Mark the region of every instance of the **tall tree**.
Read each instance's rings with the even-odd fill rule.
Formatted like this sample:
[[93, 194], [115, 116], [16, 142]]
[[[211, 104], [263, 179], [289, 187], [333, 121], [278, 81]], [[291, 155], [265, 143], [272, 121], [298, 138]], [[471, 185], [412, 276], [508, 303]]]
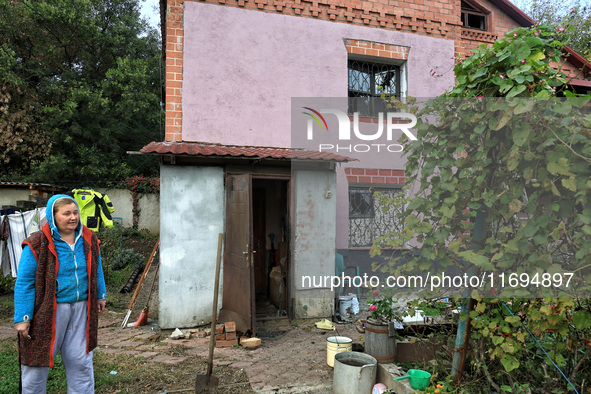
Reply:
[[0, 0], [0, 136], [0, 179], [23, 180], [77, 185], [119, 180], [134, 175], [153, 175], [157, 170], [157, 163], [148, 159], [129, 156], [126, 151], [137, 150], [150, 141], [160, 139], [160, 44], [158, 34], [140, 18], [138, 0]]
[[551, 25], [557, 28], [564, 28], [564, 43], [568, 45], [591, 61], [591, 6], [580, 0], [568, 0], [564, 1], [548, 0], [521, 0], [514, 2], [519, 6], [531, 17], [537, 22]]

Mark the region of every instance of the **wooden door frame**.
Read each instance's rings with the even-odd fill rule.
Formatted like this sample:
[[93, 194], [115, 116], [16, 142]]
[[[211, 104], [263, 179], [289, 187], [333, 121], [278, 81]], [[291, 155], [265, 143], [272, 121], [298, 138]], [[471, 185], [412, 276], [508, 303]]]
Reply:
[[286, 302], [286, 309], [289, 319], [293, 318], [292, 295], [292, 277], [293, 269], [292, 248], [291, 227], [293, 215], [292, 209], [293, 205], [292, 196], [292, 185], [293, 177], [289, 175], [257, 174], [251, 174], [251, 190], [252, 188], [252, 180], [257, 179], [279, 181], [286, 181], [287, 183], [286, 199], [285, 203], [287, 204], [286, 211], [287, 218], [286, 219], [286, 239], [288, 243], [287, 252], [286, 282], [285, 285], [287, 289]]

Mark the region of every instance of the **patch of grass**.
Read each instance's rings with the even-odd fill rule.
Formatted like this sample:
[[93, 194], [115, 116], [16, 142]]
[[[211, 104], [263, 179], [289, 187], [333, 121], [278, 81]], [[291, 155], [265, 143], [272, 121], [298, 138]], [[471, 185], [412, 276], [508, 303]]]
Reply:
[[[98, 353], [95, 351], [93, 361], [94, 365], [95, 385], [95, 391], [109, 393], [113, 392], [112, 387], [124, 387], [128, 384], [135, 382], [137, 371], [133, 371], [131, 375], [125, 373], [113, 375], [110, 372], [119, 368], [118, 362], [120, 357], [115, 358], [111, 355]], [[19, 385], [20, 370], [18, 360], [18, 352], [16, 338], [13, 340], [6, 340], [0, 341], [0, 393], [18, 393]], [[64, 394], [67, 390], [67, 381], [64, 367], [60, 354], [55, 359], [54, 368], [50, 368], [47, 384], [47, 394]]]
[[[113, 387], [123, 388], [130, 384], [135, 382], [138, 371], [136, 369], [127, 374], [122, 371], [116, 375], [112, 375], [110, 371], [116, 371], [121, 367], [118, 363], [121, 357], [114, 358], [112, 355], [104, 354], [95, 352], [93, 360], [94, 365], [95, 385], [95, 391], [109, 393], [113, 392]], [[0, 393], [18, 393], [19, 385], [20, 370], [18, 362], [18, 353], [16, 340], [5, 340], [0, 342]], [[47, 384], [47, 394], [64, 394], [67, 390], [67, 382], [64, 365], [59, 353], [55, 360], [54, 368], [50, 368]]]
[[65, 370], [62, 360], [60, 355], [58, 354], [54, 361], [54, 367], [50, 369], [48, 377], [47, 386], [47, 393], [63, 393], [67, 391], [67, 384]]
[[[100, 392], [111, 393], [113, 392], [115, 387], [119, 388], [123, 388], [132, 384], [135, 380], [136, 371], [130, 372], [125, 366], [122, 370], [122, 366], [128, 365], [129, 361], [127, 356], [120, 356], [114, 357], [113, 355], [97, 352], [95, 351], [94, 356], [95, 392], [100, 393]], [[115, 374], [111, 374], [112, 371], [118, 372]]]
[[[5, 340], [0, 343], [0, 393], [18, 393], [20, 373], [20, 367], [18, 361], [18, 353], [16, 340], [16, 336], [14, 340]], [[47, 394], [57, 394], [66, 392], [66, 378], [65, 371], [60, 354], [55, 358], [55, 366], [49, 372], [47, 384]]]
[[0, 393], [18, 393], [19, 383], [18, 378], [20, 375], [18, 360], [18, 353], [16, 345], [16, 330], [15, 333], [15, 339], [11, 341], [7, 340], [1, 342], [0, 351]]
[[11, 293], [5, 294], [1, 296], [0, 297], [0, 306], [10, 307], [14, 307], [14, 295], [11, 291]]

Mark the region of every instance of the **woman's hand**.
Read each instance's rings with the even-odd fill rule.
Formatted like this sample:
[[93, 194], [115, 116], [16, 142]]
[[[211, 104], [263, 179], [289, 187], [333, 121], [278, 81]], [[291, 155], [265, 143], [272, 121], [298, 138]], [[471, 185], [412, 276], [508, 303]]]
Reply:
[[106, 307], [106, 300], [104, 299], [102, 300], [98, 300], [98, 309], [99, 313], [104, 311]]
[[30, 339], [29, 334], [30, 322], [23, 322], [15, 325], [15, 327], [22, 339]]

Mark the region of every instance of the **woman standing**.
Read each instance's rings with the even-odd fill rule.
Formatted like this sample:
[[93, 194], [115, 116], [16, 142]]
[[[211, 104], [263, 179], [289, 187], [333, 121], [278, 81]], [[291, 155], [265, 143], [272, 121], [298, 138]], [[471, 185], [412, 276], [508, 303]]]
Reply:
[[47, 223], [23, 242], [23, 253], [20, 260], [15, 288], [15, 311], [14, 320], [19, 336], [19, 361], [21, 365], [21, 375], [22, 393], [45, 393], [49, 368], [54, 366], [54, 358], [60, 350], [67, 377], [68, 393], [94, 393], [93, 350], [97, 346], [98, 314], [105, 309], [106, 291], [99, 249], [99, 242], [95, 234], [80, 223], [78, 206], [74, 199], [66, 195], [57, 195], [50, 198], [46, 209]]

